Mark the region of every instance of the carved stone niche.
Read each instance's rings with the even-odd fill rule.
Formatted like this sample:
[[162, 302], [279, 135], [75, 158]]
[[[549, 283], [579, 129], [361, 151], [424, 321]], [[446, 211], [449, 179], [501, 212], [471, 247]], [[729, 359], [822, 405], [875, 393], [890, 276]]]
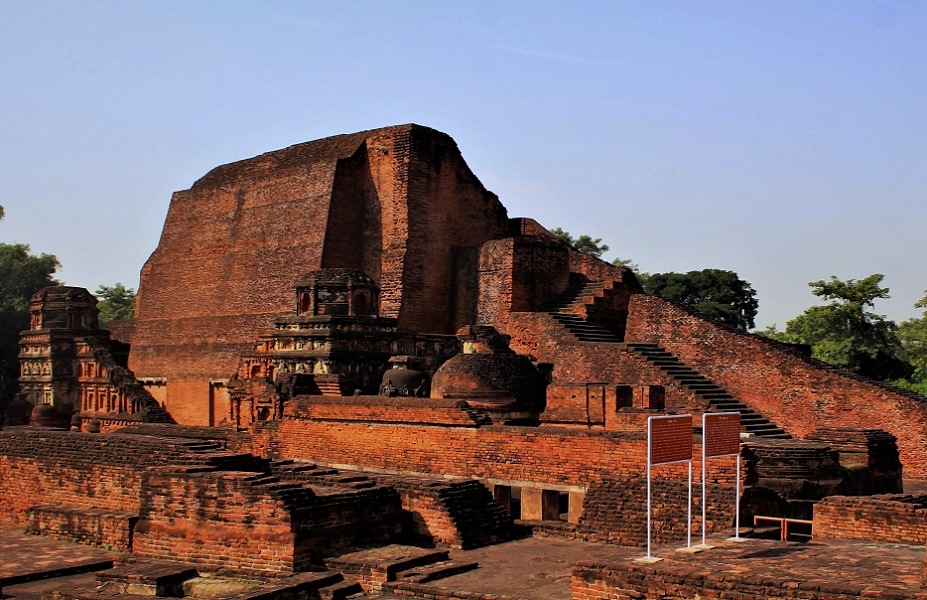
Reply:
[[377, 316], [379, 305], [379, 287], [368, 275], [356, 269], [336, 268], [328, 268], [314, 271], [296, 281], [296, 315], [316, 316], [323, 315], [364, 316]]

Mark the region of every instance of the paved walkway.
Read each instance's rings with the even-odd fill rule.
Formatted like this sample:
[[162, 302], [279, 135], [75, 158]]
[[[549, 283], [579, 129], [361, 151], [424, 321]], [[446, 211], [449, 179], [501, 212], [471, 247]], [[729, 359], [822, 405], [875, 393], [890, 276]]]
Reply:
[[[842, 541], [811, 542], [806, 544], [761, 540], [738, 542], [709, 540], [716, 548], [695, 554], [678, 553], [675, 547], [656, 547], [652, 554], [665, 560], [646, 567], [662, 571], [722, 573], [740, 577], [761, 576], [882, 592], [908, 592], [921, 590], [921, 577], [924, 570], [924, 549], [918, 546]], [[580, 561], [623, 565], [632, 569], [643, 554], [642, 549], [558, 540], [529, 538], [469, 551], [452, 551], [452, 558], [480, 563], [481, 568], [427, 584], [446, 591], [492, 594], [535, 600], [570, 600], [571, 567]], [[75, 569], [101, 570], [116, 557], [125, 557], [94, 548], [8, 531], [8, 527], [0, 530], [0, 577], [4, 594], [30, 598], [30, 591], [77, 586], [82, 577], [73, 575]], [[24, 578], [39, 576], [43, 570], [58, 578], [30, 584], [13, 585]]]
[[[662, 572], [692, 573], [702, 571], [715, 574], [723, 573], [743, 577], [760, 575], [774, 579], [808, 582], [876, 592], [907, 592], [920, 590], [925, 557], [923, 547], [850, 541], [834, 541], [802, 543], [759, 540], [736, 542], [709, 540], [716, 548], [693, 554], [677, 552], [675, 548], [655, 548], [652, 554], [665, 560], [647, 566]], [[578, 562], [617, 564], [633, 568], [644, 553], [641, 549], [555, 540], [527, 539], [470, 551], [452, 553], [455, 558], [480, 561], [479, 569], [434, 582], [429, 585], [446, 590], [491, 593], [535, 600], [570, 600], [571, 567]]]
[[4, 587], [25, 581], [108, 568], [112, 566], [114, 557], [120, 554], [88, 546], [56, 540], [41, 536], [23, 534], [19, 528], [6, 523], [0, 523], [0, 587]]

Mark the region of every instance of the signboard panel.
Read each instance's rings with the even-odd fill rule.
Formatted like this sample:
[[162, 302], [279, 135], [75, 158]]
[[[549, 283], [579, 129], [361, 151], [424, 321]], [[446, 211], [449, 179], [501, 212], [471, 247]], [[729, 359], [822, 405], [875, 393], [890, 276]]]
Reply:
[[678, 416], [654, 417], [649, 418], [651, 430], [651, 446], [650, 465], [656, 465], [687, 461], [692, 461], [692, 415], [680, 415]]
[[704, 455], [707, 458], [734, 455], [740, 453], [740, 413], [704, 413], [703, 426], [703, 433]]

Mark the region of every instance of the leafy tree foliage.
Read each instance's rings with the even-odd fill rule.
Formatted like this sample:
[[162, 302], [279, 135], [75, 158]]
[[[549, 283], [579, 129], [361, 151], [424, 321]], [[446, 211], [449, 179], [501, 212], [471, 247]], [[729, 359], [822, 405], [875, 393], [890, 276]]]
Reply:
[[641, 271], [639, 265], [630, 259], [623, 259], [616, 257], [611, 264], [617, 267], [622, 267], [630, 269], [635, 275], [638, 281], [642, 286], [646, 287], [650, 274], [645, 272]]
[[47, 254], [33, 255], [29, 246], [25, 244], [10, 244], [0, 243], [0, 412], [4, 411], [16, 390], [19, 371], [18, 357], [19, 349], [19, 333], [28, 327], [29, 315], [29, 300], [33, 294], [44, 287], [60, 283], [52, 277], [60, 264], [55, 256]]
[[684, 302], [707, 316], [718, 320], [745, 331], [753, 327], [758, 308], [756, 293], [749, 282], [740, 279], [735, 272], [717, 269], [706, 269], [699, 271], [691, 271], [687, 273], [652, 273], [646, 280], [645, 286], [648, 293], [667, 299]]
[[787, 322], [786, 332], [779, 339], [786, 342], [809, 344], [812, 348], [812, 356], [829, 363], [876, 379], [892, 379], [909, 376], [912, 369], [903, 359], [904, 353], [894, 322], [872, 312], [875, 300], [889, 297], [889, 289], [881, 287], [883, 274], [874, 274], [860, 280], [849, 279], [843, 282], [832, 275], [829, 280], [809, 283], [813, 294], [829, 301], [828, 305], [810, 307], [801, 315]]
[[100, 285], [94, 294], [98, 299], [99, 321], [102, 326], [113, 320], [130, 318], [134, 316], [136, 292], [133, 288], [126, 288], [122, 283], [118, 282], [112, 286]]
[[609, 250], [608, 244], [602, 244], [602, 238], [592, 238], [591, 236], [584, 234], [574, 239], [569, 232], [558, 227], [551, 230], [551, 233], [573, 249], [595, 257], [600, 257]]
[[[899, 324], [897, 332], [902, 348], [915, 370], [911, 381], [923, 384], [923, 389], [920, 393], [927, 395], [927, 310], [920, 318], [913, 318]], [[914, 307], [927, 309], [927, 297], [927, 290], [924, 297], [916, 303]]]

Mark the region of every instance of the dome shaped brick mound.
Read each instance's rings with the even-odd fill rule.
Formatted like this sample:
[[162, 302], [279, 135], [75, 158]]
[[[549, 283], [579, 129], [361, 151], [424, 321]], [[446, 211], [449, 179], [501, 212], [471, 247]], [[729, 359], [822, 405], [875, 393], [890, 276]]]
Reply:
[[544, 409], [547, 383], [544, 376], [527, 356], [515, 354], [508, 346], [508, 336], [501, 335], [492, 327], [467, 326], [457, 331], [457, 337], [463, 342], [464, 352], [449, 359], [436, 372], [432, 382], [432, 397], [465, 400], [470, 406], [490, 410], [506, 410], [523, 417], [537, 415]]

